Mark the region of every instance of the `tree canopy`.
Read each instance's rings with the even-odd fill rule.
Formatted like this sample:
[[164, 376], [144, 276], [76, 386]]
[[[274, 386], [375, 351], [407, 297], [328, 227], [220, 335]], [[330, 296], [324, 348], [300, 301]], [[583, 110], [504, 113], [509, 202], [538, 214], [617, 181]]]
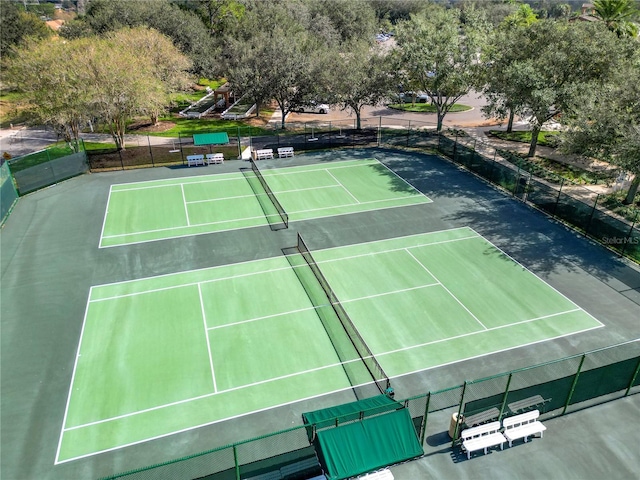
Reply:
[[469, 92], [476, 81], [480, 66], [477, 60], [485, 44], [488, 23], [481, 11], [471, 8], [464, 11], [433, 6], [427, 14], [413, 15], [409, 21], [399, 24], [396, 37], [398, 46], [397, 56], [400, 81], [407, 90], [422, 90], [428, 94], [437, 111], [437, 130], [441, 131], [444, 118], [456, 101]]
[[538, 133], [544, 124], [555, 117], [570, 114], [583, 96], [596, 94], [609, 77], [619, 62], [621, 53], [614, 36], [604, 28], [587, 22], [568, 22], [540, 21], [527, 26], [519, 26], [500, 32], [495, 36], [487, 60], [488, 69], [484, 91], [488, 101], [485, 113], [503, 115], [506, 107], [512, 108], [528, 117], [532, 128], [532, 140], [528, 156], [535, 155]]
[[100, 38], [83, 38], [67, 41], [45, 42], [32, 42], [17, 53], [11, 64], [6, 78], [28, 94], [29, 102], [26, 107], [35, 120], [52, 126], [68, 140], [77, 140], [80, 129], [88, 122], [94, 120], [103, 122], [108, 128], [118, 148], [124, 149], [124, 135], [127, 122], [136, 115], [146, 115], [157, 118], [158, 112], [169, 103], [169, 94], [182, 86], [186, 80], [184, 72], [190, 65], [188, 60], [175, 48], [170, 40], [155, 30], [140, 27], [135, 29], [123, 29]]

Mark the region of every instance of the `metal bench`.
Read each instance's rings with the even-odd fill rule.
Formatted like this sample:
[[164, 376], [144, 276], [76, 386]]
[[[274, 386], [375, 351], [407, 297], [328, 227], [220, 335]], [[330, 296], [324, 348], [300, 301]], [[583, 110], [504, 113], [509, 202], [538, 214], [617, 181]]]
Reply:
[[256, 158], [257, 160], [268, 159], [272, 159], [274, 158], [273, 149], [259, 149], [261, 150], [256, 150]]
[[294, 151], [293, 147], [281, 147], [277, 149], [279, 158], [290, 157], [294, 157]]
[[472, 427], [486, 423], [492, 421], [498, 420], [500, 412], [497, 408], [493, 407], [485, 411], [472, 415], [468, 416], [464, 416], [464, 423], [466, 427]]
[[204, 160], [204, 156], [203, 154], [200, 154], [196, 155], [190, 155], [186, 157], [187, 161], [187, 163], [189, 167], [193, 165], [196, 166], [205, 164]]
[[224, 155], [221, 153], [214, 153], [210, 154], [207, 154], [206, 157], [207, 163], [208, 165], [213, 164], [223, 164], [224, 162]]
[[499, 445], [503, 450], [503, 445], [506, 439], [499, 431], [501, 427], [499, 421], [496, 421], [483, 425], [463, 430], [461, 436], [463, 441], [462, 444], [463, 449], [467, 452], [467, 458], [470, 459], [471, 453], [478, 450], [483, 450], [486, 455], [488, 448]]
[[540, 414], [539, 410], [535, 410], [526, 413], [509, 417], [503, 419], [502, 423], [504, 428], [504, 437], [509, 441], [509, 445], [511, 448], [513, 440], [523, 438], [526, 443], [528, 437], [539, 433], [542, 439], [543, 433], [546, 428], [542, 423], [537, 420]]

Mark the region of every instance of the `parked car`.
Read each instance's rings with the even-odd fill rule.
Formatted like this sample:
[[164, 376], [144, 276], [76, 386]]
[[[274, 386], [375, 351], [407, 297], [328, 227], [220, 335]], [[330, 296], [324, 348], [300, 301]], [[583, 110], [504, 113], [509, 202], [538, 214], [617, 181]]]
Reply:
[[330, 109], [329, 105], [324, 103], [319, 103], [312, 101], [308, 105], [300, 106], [296, 111], [299, 113], [314, 113], [327, 114]]
[[401, 92], [399, 95], [399, 103], [413, 103], [415, 100], [415, 103], [427, 103], [431, 101], [428, 95], [422, 92], [416, 92], [408, 91], [406, 92]]

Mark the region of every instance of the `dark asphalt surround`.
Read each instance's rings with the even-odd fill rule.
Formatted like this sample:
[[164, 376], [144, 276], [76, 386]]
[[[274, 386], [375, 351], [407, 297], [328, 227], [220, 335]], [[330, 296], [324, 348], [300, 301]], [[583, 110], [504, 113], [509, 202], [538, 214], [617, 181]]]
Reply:
[[[90, 286], [281, 255], [281, 249], [295, 245], [297, 232], [301, 233], [312, 250], [465, 226], [471, 227], [606, 325], [602, 328], [445, 366], [392, 380], [398, 399], [453, 386], [471, 380], [551, 360], [640, 337], [640, 268], [625, 260], [437, 156], [383, 149], [347, 150], [303, 154], [259, 164], [262, 169], [352, 158], [377, 158], [434, 201], [432, 203], [290, 223], [288, 230], [272, 231], [268, 226], [109, 248], [98, 248], [110, 184], [236, 171], [249, 165], [242, 161], [229, 161], [215, 167], [143, 169], [83, 175], [20, 198], [0, 233], [1, 279], [1, 479], [68, 479], [95, 478], [169, 460], [301, 424], [301, 413], [354, 399], [349, 392], [325, 396], [58, 465], [54, 463]], [[443, 478], [472, 478], [473, 468], [467, 472], [449, 459], [437, 469], [395, 478], [420, 478], [424, 472]], [[623, 458], [609, 464], [608, 478], [624, 478], [640, 464], [640, 458]], [[567, 458], [566, 472], [558, 471], [558, 478], [601, 478], [580, 476], [595, 470], [577, 467]], [[500, 468], [499, 455], [488, 455], [474, 479]], [[637, 413], [640, 395], [618, 402]], [[625, 444], [638, 446], [640, 434], [635, 428], [635, 438], [625, 438]], [[563, 429], [572, 429], [571, 415], [552, 422], [563, 422]], [[616, 424], [602, 423], [607, 435], [615, 432]], [[515, 448], [509, 455], [518, 463], [516, 452], [527, 449]], [[576, 443], [585, 426], [576, 427]], [[537, 445], [544, 448], [551, 431]]]

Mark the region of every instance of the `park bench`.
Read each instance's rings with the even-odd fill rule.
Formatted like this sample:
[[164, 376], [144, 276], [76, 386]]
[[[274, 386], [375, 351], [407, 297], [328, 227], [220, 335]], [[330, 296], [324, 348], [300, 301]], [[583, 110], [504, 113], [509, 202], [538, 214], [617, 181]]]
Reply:
[[521, 400], [510, 403], [508, 405], [509, 410], [514, 414], [524, 413], [531, 410], [544, 410], [544, 405], [552, 399], [545, 399], [540, 395], [533, 395], [535, 396], [528, 397]]
[[279, 158], [290, 157], [294, 157], [294, 151], [293, 147], [281, 147], [277, 149]]
[[273, 153], [273, 149], [259, 149], [261, 150], [256, 150], [256, 158], [257, 160], [268, 159], [273, 159], [274, 157]]
[[206, 155], [207, 163], [208, 165], [213, 164], [223, 164], [224, 162], [224, 155], [221, 153], [212, 153]]
[[543, 433], [546, 428], [542, 423], [537, 420], [540, 414], [538, 410], [534, 410], [526, 413], [509, 417], [503, 419], [502, 423], [504, 428], [504, 437], [509, 441], [509, 445], [511, 448], [513, 440], [524, 438], [524, 441], [527, 442], [527, 437], [540, 433], [542, 439]]
[[203, 154], [200, 154], [196, 155], [190, 155], [186, 157], [187, 161], [187, 163], [189, 167], [193, 165], [196, 166], [205, 164], [204, 160], [204, 156]]
[[497, 408], [493, 407], [477, 414], [466, 416], [464, 418], [464, 423], [466, 427], [472, 427], [493, 421], [498, 420], [499, 418], [500, 412]]
[[486, 455], [488, 448], [499, 445], [503, 450], [503, 445], [506, 439], [500, 432], [500, 422], [496, 421], [483, 425], [463, 430], [461, 436], [463, 441], [462, 444], [463, 449], [467, 452], [467, 458], [470, 459], [471, 453], [478, 450], [483, 450]]

